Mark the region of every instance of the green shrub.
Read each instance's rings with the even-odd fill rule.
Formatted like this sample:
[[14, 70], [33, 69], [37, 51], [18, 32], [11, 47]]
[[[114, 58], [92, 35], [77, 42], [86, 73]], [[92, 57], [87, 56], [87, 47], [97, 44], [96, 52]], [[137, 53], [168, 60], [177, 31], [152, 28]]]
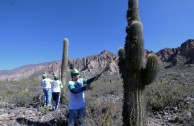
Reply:
[[188, 106], [187, 105], [187, 104], [184, 100], [184, 98], [191, 95], [194, 89], [194, 87], [193, 85], [187, 86], [184, 85], [179, 83], [168, 84], [166, 83], [155, 83], [151, 85], [150, 85], [147, 90], [147, 94], [148, 98], [147, 100], [148, 102], [148, 106], [151, 106], [152, 109], [157, 109], [155, 110], [162, 109], [163, 109], [168, 106], [175, 106], [180, 108]]

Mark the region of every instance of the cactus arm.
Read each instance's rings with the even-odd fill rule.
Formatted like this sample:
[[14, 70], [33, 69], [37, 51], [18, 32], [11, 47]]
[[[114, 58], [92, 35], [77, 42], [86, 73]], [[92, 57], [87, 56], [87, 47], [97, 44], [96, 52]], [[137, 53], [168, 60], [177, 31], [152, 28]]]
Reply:
[[149, 54], [147, 58], [146, 68], [144, 70], [143, 68], [142, 77], [142, 82], [144, 86], [151, 83], [152, 82], [153, 82], [156, 77], [158, 71], [159, 65], [157, 56], [154, 54]]
[[129, 108], [131, 108], [130, 106], [132, 105], [130, 101], [129, 103], [131, 96], [129, 92], [130, 92], [130, 87], [128, 86], [131, 86], [127, 83], [129, 83], [128, 75], [125, 73], [127, 73], [126, 62], [125, 52], [124, 48], [120, 48], [118, 52], [119, 58], [118, 67], [119, 65], [119, 71], [121, 75], [121, 76], [123, 79], [123, 89], [124, 87], [123, 96], [123, 110], [122, 114], [123, 116], [123, 121], [124, 125], [126, 125], [130, 123], [130, 119], [129, 116], [130, 118]]
[[119, 58], [119, 60], [118, 65], [120, 69], [119, 70], [119, 71], [122, 77], [123, 74], [122, 74], [125, 70], [126, 69], [125, 56], [125, 52], [124, 48], [120, 48], [118, 52]]

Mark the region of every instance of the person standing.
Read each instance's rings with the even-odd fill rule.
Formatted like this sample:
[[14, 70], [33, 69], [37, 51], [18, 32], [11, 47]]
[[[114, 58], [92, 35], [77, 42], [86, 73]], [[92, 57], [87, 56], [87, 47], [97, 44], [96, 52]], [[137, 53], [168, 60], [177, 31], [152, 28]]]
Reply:
[[49, 78], [48, 79], [46, 74], [43, 74], [42, 76], [41, 85], [43, 89], [44, 97], [44, 106], [49, 106], [50, 108], [51, 104], [51, 84], [52, 80]]
[[51, 84], [52, 89], [52, 93], [53, 105], [53, 110], [58, 110], [59, 109], [59, 105], [61, 93], [61, 88], [63, 88], [62, 82], [60, 81], [58, 75], [54, 75], [54, 80], [52, 82], [52, 86]]
[[82, 126], [83, 124], [83, 119], [85, 116], [85, 106], [84, 91], [87, 91], [85, 90], [90, 89], [90, 84], [96, 80], [102, 75], [100, 74], [99, 74], [96, 76], [89, 79], [81, 78], [80, 79], [79, 71], [77, 69], [73, 69], [71, 72], [71, 74], [72, 80], [68, 82], [69, 96], [69, 126], [74, 126], [75, 122], [79, 123], [78, 124], [78, 126]]

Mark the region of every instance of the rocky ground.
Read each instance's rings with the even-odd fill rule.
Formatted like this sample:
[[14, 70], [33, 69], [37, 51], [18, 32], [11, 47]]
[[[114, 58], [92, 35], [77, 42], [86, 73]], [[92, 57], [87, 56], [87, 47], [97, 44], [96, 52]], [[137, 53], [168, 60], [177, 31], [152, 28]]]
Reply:
[[1, 102], [0, 105], [1, 105], [0, 114], [0, 124], [4, 126], [55, 126], [53, 125], [62, 126], [67, 125], [67, 113], [66, 108], [61, 108], [60, 110], [54, 111], [48, 108], [41, 107], [39, 111], [37, 110], [39, 109], [35, 108], [32, 106], [28, 108], [24, 107], [15, 107], [15, 105], [11, 105], [4, 102]]
[[[53, 125], [62, 126], [66, 126], [67, 124], [67, 108], [61, 108], [60, 111], [40, 110], [39, 112], [37, 108], [30, 107], [32, 108], [20, 107], [15, 108], [13, 105], [9, 105], [5, 103], [0, 103], [1, 105], [6, 104], [6, 108], [1, 107], [0, 112], [0, 124], [3, 126], [55, 126]], [[193, 126], [194, 124], [192, 124], [194, 122], [189, 122], [190, 121], [188, 120], [192, 118], [191, 112], [178, 109], [179, 108], [166, 108], [165, 110], [157, 112], [153, 112], [148, 118], [148, 126]], [[192, 102], [194, 102], [194, 99], [192, 99]], [[187, 121], [189, 121], [188, 122], [184, 122]], [[189, 123], [191, 124], [187, 124], [188, 123]]]

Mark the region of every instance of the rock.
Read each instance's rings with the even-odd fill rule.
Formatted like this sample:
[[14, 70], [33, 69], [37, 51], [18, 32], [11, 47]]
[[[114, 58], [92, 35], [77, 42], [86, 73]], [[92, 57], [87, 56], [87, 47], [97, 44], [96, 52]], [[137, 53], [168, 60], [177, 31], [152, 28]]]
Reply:
[[162, 116], [159, 114], [155, 116], [157, 119], [162, 119]]
[[188, 60], [188, 63], [192, 63], [193, 65], [194, 61], [194, 39], [188, 39], [186, 42], [182, 43], [180, 49], [181, 55], [186, 56]]
[[[46, 72], [50, 78], [54, 72], [56, 74], [60, 73], [61, 63], [61, 61], [54, 61], [56, 62], [40, 63], [42, 64], [27, 65], [11, 70], [5, 70], [1, 71], [0, 69], [0, 81], [8, 81], [10, 80], [15, 81], [24, 80], [28, 80], [29, 78], [35, 80], [40, 80], [41, 78], [40, 73], [42, 73]], [[93, 56], [89, 56], [81, 58], [73, 59], [69, 59], [68, 64], [68, 72], [70, 71], [70, 67], [72, 66], [77, 69], [81, 71], [95, 71], [99, 69], [100, 68], [104, 68], [107, 64], [108, 63], [117, 57], [116, 55], [106, 50], [105, 50], [98, 54]], [[111, 66], [110, 67], [112, 72], [117, 72], [119, 71], [117, 66], [116, 64], [116, 68], [114, 64]]]
[[1, 114], [0, 117], [0, 121], [13, 120], [17, 117], [15, 115], [14, 113], [9, 114], [7, 113], [3, 113], [5, 114]]
[[173, 123], [178, 123], [179, 119], [176, 115], [175, 117], [170, 117], [168, 118], [168, 122]]
[[176, 57], [177, 53], [179, 50], [178, 48], [167, 48], [163, 49], [156, 53], [158, 56], [160, 60], [164, 62], [164, 61], [167, 62], [172, 62], [173, 58]]

